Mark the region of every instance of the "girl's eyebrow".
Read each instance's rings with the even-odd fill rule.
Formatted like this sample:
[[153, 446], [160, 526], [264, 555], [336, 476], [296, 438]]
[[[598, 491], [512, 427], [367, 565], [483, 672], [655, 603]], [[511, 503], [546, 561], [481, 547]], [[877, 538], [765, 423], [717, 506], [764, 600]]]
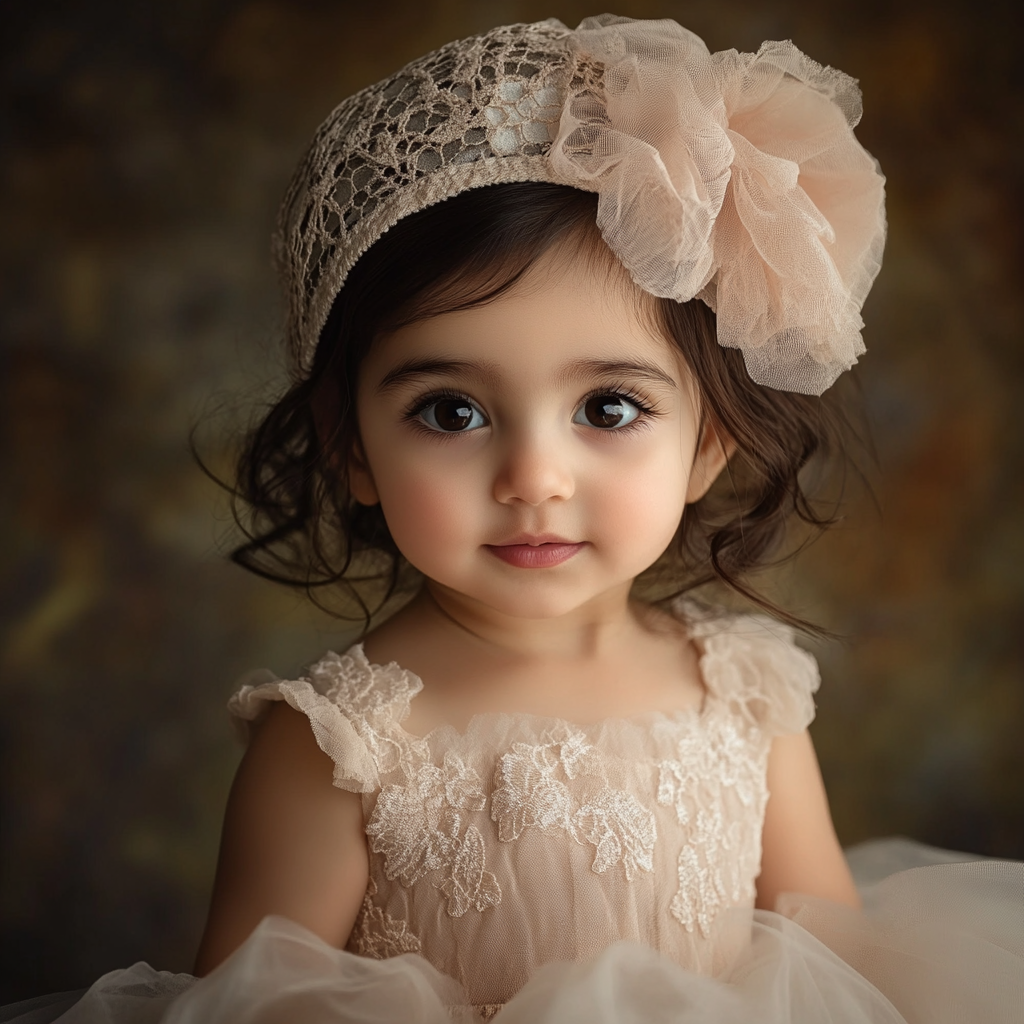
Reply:
[[446, 375], [469, 376], [488, 384], [495, 382], [499, 376], [498, 369], [495, 363], [436, 358], [408, 359], [392, 369], [385, 375], [377, 386], [377, 392], [382, 393], [396, 389], [417, 378]]
[[613, 376], [645, 381], [650, 384], [661, 385], [678, 390], [678, 382], [654, 363], [643, 360], [639, 361], [604, 360], [598, 359], [580, 359], [567, 364], [559, 374], [560, 379], [568, 383], [578, 383], [594, 377], [606, 377]]
[[[379, 394], [394, 390], [419, 378], [435, 376], [453, 376], [472, 377], [486, 384], [493, 384], [500, 379], [500, 371], [496, 363], [437, 358], [422, 358], [405, 360], [385, 374], [376, 389]], [[563, 383], [581, 383], [596, 377], [625, 377], [675, 389], [679, 386], [672, 377], [654, 363], [643, 361], [580, 359], [566, 364], [556, 376]]]

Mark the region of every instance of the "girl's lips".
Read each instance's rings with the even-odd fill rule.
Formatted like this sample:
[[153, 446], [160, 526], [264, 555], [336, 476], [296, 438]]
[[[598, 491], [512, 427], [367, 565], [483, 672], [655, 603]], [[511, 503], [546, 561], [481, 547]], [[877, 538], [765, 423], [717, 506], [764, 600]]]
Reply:
[[561, 541], [533, 544], [523, 543], [500, 545], [485, 545], [490, 552], [510, 565], [521, 568], [540, 568], [556, 566], [568, 560], [584, 547], [584, 543], [574, 543]]

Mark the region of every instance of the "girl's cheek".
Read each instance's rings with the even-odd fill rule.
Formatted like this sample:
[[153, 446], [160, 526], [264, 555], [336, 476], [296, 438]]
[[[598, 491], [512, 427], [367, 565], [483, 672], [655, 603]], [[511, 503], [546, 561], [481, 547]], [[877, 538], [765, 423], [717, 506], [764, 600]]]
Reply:
[[427, 552], [435, 545], [449, 544], [465, 534], [474, 517], [474, 502], [459, 480], [435, 467], [425, 470], [406, 463], [378, 482], [382, 508], [390, 531], [401, 551], [415, 563], [416, 552]]
[[634, 457], [617, 460], [613, 469], [604, 471], [595, 481], [597, 485], [595, 493], [604, 497], [608, 525], [621, 530], [655, 529], [661, 524], [671, 524], [670, 535], [675, 530], [683, 511], [691, 466], [691, 462], [674, 446], [667, 445], [646, 453], [634, 452]]
[[618, 502], [609, 502], [603, 517], [603, 524], [606, 535], [653, 562], [667, 547], [677, 530], [685, 508], [685, 488], [681, 488], [676, 481], [652, 481], [648, 479], [623, 480], [623, 495]]

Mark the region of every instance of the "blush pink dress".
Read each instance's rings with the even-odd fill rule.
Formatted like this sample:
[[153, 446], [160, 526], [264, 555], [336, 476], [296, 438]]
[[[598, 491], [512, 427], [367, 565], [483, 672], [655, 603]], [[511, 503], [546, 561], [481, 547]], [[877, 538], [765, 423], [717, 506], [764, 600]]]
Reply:
[[358, 645], [341, 655], [329, 653], [302, 678], [244, 685], [229, 706], [243, 733], [277, 700], [305, 714], [318, 744], [333, 760], [335, 785], [361, 795], [372, 870], [364, 902], [346, 951], [333, 949], [294, 923], [269, 917], [229, 960], [205, 979], [160, 974], [143, 964], [102, 978], [61, 1020], [70, 1022], [163, 1020], [172, 1024], [295, 1022], [319, 1024], [496, 1020], [505, 1024], [611, 1024], [671, 1022], [1014, 1022], [1024, 1021], [1024, 864], [965, 858], [893, 840], [851, 854], [866, 899], [863, 913], [797, 895], [783, 897], [776, 912], [753, 910], [767, 792], [766, 764], [773, 737], [802, 731], [812, 721], [818, 669], [785, 628], [760, 617], [707, 618], [684, 606], [690, 632], [698, 646], [706, 695], [701, 708], [583, 724], [519, 714], [477, 715], [463, 732], [443, 726], [420, 738], [402, 727], [422, 682], [395, 664], [371, 665]]

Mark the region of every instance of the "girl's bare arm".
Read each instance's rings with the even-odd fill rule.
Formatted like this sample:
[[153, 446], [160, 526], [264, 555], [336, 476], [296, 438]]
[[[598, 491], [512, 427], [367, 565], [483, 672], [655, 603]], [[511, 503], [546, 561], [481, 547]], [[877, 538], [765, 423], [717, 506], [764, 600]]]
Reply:
[[825, 898], [857, 908], [860, 901], [834, 829], [818, 763], [809, 734], [805, 731], [797, 735], [778, 737], [773, 742], [768, 765], [769, 798], [764, 825], [762, 871], [757, 883], [757, 907], [772, 910], [779, 895], [784, 892], [795, 892]]
[[232, 953], [267, 914], [282, 915], [304, 926], [331, 944], [341, 948], [347, 941], [363, 899], [368, 881], [368, 861], [360, 796], [338, 789], [332, 783], [333, 762], [319, 749], [306, 718], [282, 702], [275, 705], [254, 734], [235, 778], [228, 803], [210, 913], [196, 960], [195, 974], [204, 976]]

